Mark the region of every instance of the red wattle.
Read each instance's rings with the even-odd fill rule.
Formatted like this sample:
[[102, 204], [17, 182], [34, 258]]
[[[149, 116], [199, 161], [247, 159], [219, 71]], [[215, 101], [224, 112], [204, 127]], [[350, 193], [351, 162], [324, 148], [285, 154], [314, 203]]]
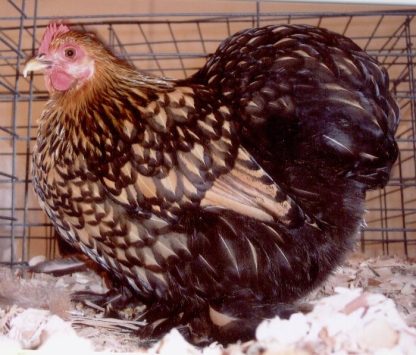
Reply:
[[53, 71], [50, 76], [51, 82], [52, 85], [55, 90], [60, 91], [65, 91], [69, 89], [73, 83], [75, 79], [74, 78], [63, 71]]

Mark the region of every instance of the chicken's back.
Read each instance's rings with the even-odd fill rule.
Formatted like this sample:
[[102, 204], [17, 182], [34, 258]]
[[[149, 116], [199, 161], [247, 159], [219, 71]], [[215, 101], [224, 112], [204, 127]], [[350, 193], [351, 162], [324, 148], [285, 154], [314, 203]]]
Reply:
[[[398, 108], [388, 89], [389, 81], [386, 71], [373, 59], [348, 38], [320, 28], [296, 25], [284, 25], [245, 30], [225, 40], [193, 79], [214, 89], [229, 102], [241, 119], [243, 144], [265, 170], [287, 191], [314, 210], [315, 215], [322, 214], [322, 208], [330, 211], [347, 195], [355, 194], [355, 188], [364, 192], [368, 189], [384, 186], [387, 182], [391, 168], [397, 156], [397, 148], [394, 137], [399, 118]], [[322, 200], [316, 195], [329, 196]]]

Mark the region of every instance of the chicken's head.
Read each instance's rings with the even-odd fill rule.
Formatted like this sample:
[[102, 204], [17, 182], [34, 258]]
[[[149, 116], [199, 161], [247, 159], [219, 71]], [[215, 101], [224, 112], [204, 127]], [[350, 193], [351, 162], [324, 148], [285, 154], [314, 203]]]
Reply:
[[36, 56], [27, 62], [23, 71], [25, 78], [30, 71], [44, 70], [46, 87], [50, 93], [67, 91], [73, 88], [78, 88], [91, 78], [94, 73], [95, 65], [94, 57], [88, 50], [88, 45], [85, 41], [88, 36], [79, 37], [78, 32], [71, 31], [69, 27], [63, 24], [50, 23], [44, 34]]

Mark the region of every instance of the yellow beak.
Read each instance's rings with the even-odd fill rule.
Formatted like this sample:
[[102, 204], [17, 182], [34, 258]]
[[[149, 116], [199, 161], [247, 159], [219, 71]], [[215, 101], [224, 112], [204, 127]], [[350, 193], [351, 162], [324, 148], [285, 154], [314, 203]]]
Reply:
[[26, 64], [23, 70], [23, 75], [26, 79], [28, 73], [32, 72], [46, 69], [51, 66], [52, 62], [48, 60], [43, 59], [38, 56], [31, 58]]

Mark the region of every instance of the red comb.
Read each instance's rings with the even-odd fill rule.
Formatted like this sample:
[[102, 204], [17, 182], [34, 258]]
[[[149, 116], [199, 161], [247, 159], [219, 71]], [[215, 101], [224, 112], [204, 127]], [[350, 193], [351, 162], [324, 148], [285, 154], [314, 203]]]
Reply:
[[69, 27], [67, 25], [56, 23], [57, 22], [53, 22], [48, 25], [44, 34], [42, 38], [41, 43], [38, 50], [38, 54], [47, 52], [50, 44], [53, 39], [54, 39], [56, 35], [70, 31]]

